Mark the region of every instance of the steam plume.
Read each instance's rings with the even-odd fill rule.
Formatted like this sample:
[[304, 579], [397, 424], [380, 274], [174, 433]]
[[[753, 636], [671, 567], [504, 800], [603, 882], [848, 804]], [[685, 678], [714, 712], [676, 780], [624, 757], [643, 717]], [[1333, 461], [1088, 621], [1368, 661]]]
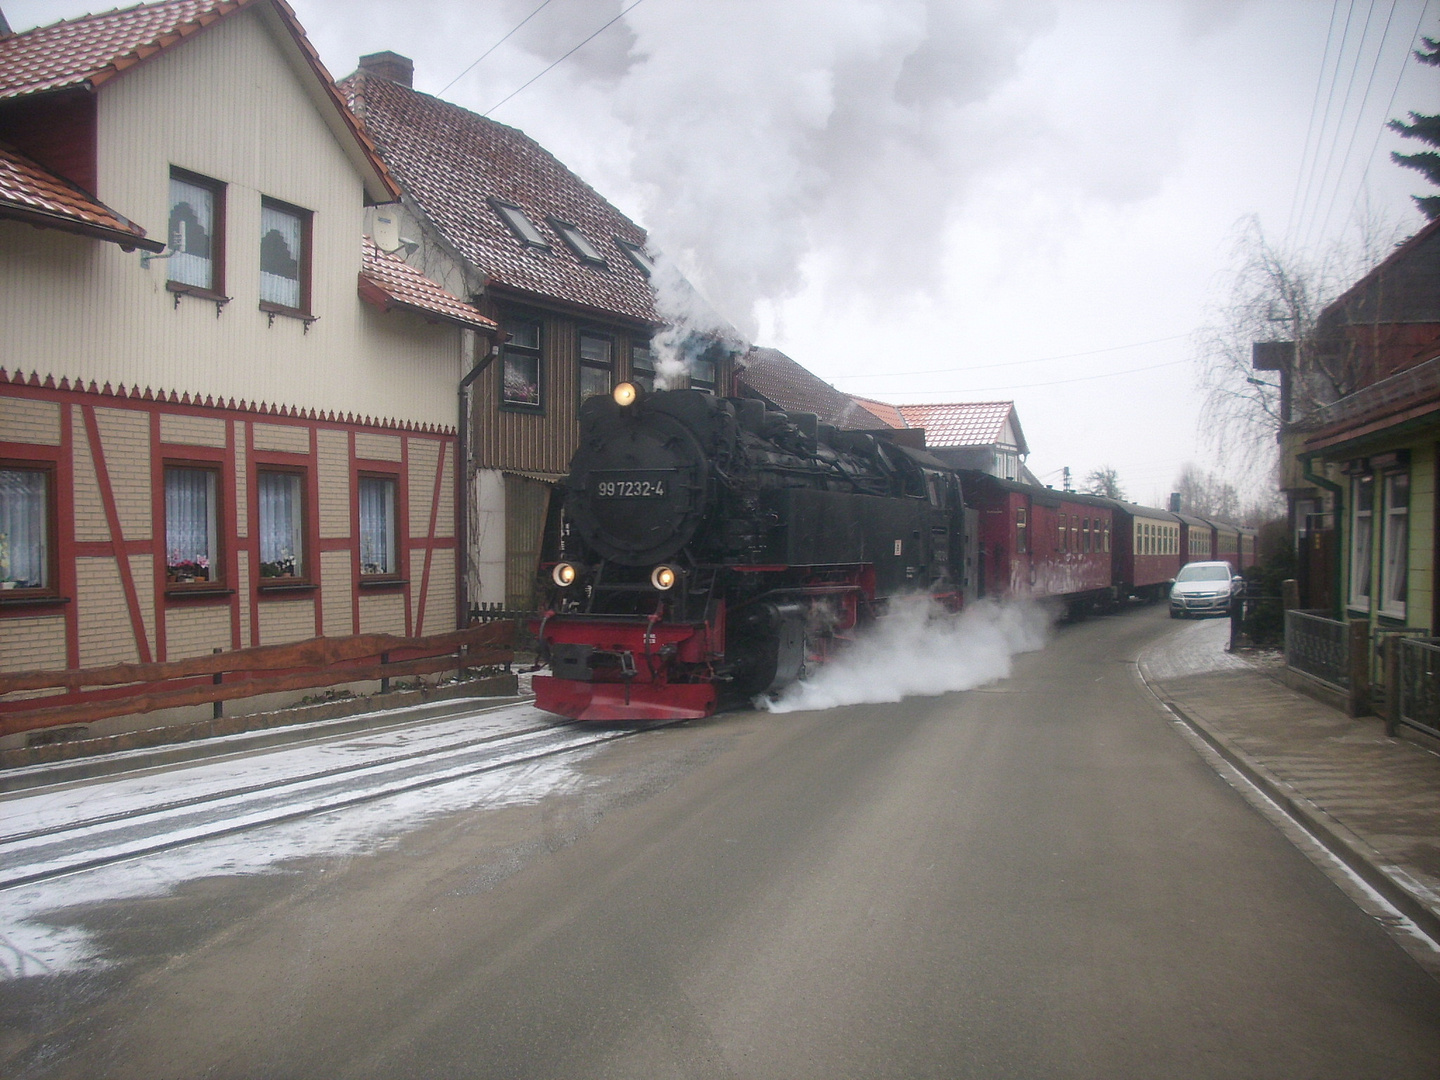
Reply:
[[854, 704], [896, 702], [908, 696], [932, 696], [981, 686], [1009, 676], [1013, 655], [1040, 650], [1047, 640], [1051, 619], [1044, 608], [1032, 602], [980, 602], [957, 617], [946, 614], [930, 598], [916, 595], [892, 605], [891, 614], [877, 623], [874, 629], [809, 680], [789, 686], [777, 700], [757, 700], [757, 706], [775, 712], [825, 709]]

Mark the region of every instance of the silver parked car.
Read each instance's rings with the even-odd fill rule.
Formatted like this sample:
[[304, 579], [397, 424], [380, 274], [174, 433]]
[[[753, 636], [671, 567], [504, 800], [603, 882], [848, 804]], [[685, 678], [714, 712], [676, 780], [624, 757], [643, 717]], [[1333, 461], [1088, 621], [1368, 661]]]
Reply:
[[1223, 614], [1228, 612], [1232, 591], [1242, 588], [1244, 579], [1234, 575], [1229, 563], [1222, 561], [1188, 562], [1178, 573], [1170, 593], [1170, 614], [1172, 618], [1181, 618], [1191, 614]]

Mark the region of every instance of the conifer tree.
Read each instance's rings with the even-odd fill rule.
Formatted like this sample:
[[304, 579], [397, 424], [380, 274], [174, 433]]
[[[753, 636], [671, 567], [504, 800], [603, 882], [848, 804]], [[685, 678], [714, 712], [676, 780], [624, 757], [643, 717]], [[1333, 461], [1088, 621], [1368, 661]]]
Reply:
[[[1440, 114], [1422, 114], [1410, 111], [1410, 123], [1392, 119], [1388, 126], [1406, 138], [1413, 138], [1440, 150]], [[1417, 170], [1432, 184], [1440, 187], [1440, 151], [1426, 150], [1411, 154], [1391, 153], [1392, 160], [1401, 166]], [[1432, 66], [1440, 66], [1440, 40], [1424, 37], [1424, 47], [1414, 52], [1415, 59]], [[1428, 219], [1433, 220], [1440, 216], [1440, 195], [1412, 196]]]

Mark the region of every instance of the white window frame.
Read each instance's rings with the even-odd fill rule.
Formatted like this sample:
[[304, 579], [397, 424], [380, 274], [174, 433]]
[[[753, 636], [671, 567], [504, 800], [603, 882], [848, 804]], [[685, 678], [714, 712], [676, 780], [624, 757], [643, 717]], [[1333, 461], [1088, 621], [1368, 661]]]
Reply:
[[[1374, 475], [1364, 474], [1352, 478], [1349, 548], [1350, 562], [1348, 605], [1368, 612], [1371, 602], [1373, 585], [1374, 501]], [[1368, 492], [1368, 506], [1362, 509], [1361, 491]]]
[[[1382, 512], [1379, 607], [1381, 614], [1400, 619], [1406, 618], [1409, 559], [1409, 508], [1411, 499], [1410, 476], [1406, 471], [1384, 473], [1381, 484]], [[1397, 497], [1397, 492], [1403, 488], [1403, 500]]]

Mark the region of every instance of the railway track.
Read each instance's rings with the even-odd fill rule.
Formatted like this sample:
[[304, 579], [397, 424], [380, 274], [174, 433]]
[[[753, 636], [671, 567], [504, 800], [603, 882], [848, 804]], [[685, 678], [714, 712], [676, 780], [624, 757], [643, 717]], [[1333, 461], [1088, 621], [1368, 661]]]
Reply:
[[38, 789], [0, 800], [0, 891], [32, 885], [192, 844], [330, 812], [495, 771], [520, 768], [545, 758], [573, 753], [669, 725], [670, 720], [604, 731], [552, 722], [523, 705], [504, 718], [456, 718], [416, 725], [414, 731], [381, 733], [332, 741], [324, 747], [284, 748], [225, 763], [201, 763], [144, 777], [113, 777], [101, 782], [62, 786], [63, 790]]

